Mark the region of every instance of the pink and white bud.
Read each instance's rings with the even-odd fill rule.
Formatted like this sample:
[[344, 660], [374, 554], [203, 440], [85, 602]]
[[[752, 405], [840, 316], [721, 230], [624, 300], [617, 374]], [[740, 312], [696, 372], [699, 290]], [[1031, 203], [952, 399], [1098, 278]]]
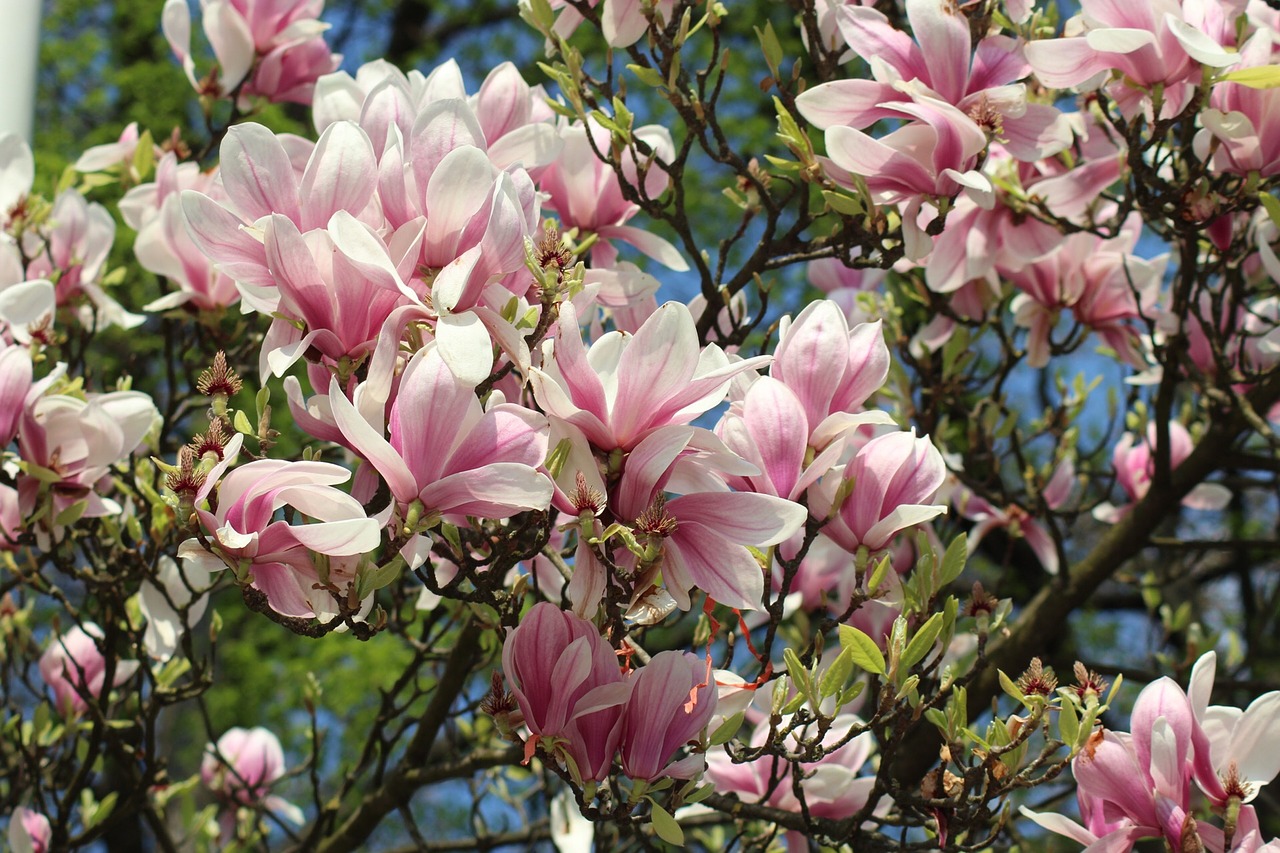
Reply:
[[20, 806], [15, 808], [9, 820], [8, 840], [12, 853], [48, 853], [52, 848], [52, 829], [47, 816]]
[[284, 754], [278, 738], [267, 729], [260, 727], [249, 729], [237, 727], [229, 730], [218, 740], [216, 747], [211, 744], [207, 747], [201, 763], [201, 778], [206, 787], [224, 799], [237, 804], [253, 806], [262, 802], [273, 783], [284, 775], [285, 769]]
[[899, 532], [945, 513], [947, 508], [934, 502], [935, 496], [946, 479], [946, 468], [941, 454], [927, 437], [917, 437], [914, 433], [896, 432], [874, 438], [861, 448], [844, 470], [842, 488], [851, 490], [824, 532], [850, 552], [865, 546], [871, 553], [884, 549]]
[[677, 751], [691, 742], [700, 747], [701, 736], [716, 709], [718, 691], [708, 663], [695, 655], [676, 651], [667, 651], [655, 655], [649, 663], [630, 677], [631, 695], [623, 714], [621, 753], [623, 768], [630, 778], [651, 781], [664, 777], [691, 779], [699, 777], [707, 764], [701, 749], [681, 759], [675, 759]]
[[[53, 641], [40, 658], [39, 669], [44, 682], [52, 689], [58, 710], [66, 716], [78, 716], [88, 709], [90, 701], [98, 699], [104, 692], [108, 662], [99, 646], [104, 637], [102, 630], [93, 622], [72, 629]], [[119, 686], [129, 679], [137, 669], [138, 662], [116, 660], [112, 686]]]
[[623, 677], [615, 653], [592, 623], [544, 601], [533, 606], [516, 628], [509, 630], [503, 649], [502, 668], [528, 728], [536, 738], [565, 739], [561, 746], [572, 758], [582, 779], [603, 779], [609, 771], [621, 735], [620, 720], [631, 686]]

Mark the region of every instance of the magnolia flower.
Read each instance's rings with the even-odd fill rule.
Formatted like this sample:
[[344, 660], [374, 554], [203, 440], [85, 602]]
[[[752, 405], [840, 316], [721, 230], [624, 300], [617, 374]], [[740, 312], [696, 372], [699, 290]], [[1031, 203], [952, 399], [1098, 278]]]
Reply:
[[[90, 701], [101, 697], [106, 687], [106, 672], [109, 664], [98, 644], [105, 638], [102, 630], [95, 623], [85, 623], [54, 639], [39, 660], [39, 670], [44, 681], [53, 691], [58, 710], [66, 716], [78, 716], [88, 709]], [[116, 660], [112, 686], [119, 686], [133, 676], [139, 662]]]
[[1118, 71], [1107, 90], [1125, 116], [1132, 116], [1142, 108], [1150, 115], [1153, 108], [1153, 94], [1158, 91], [1163, 102], [1159, 118], [1176, 116], [1186, 105], [1201, 80], [1204, 67], [1223, 68], [1239, 62], [1239, 55], [1225, 48], [1235, 36], [1223, 4], [1216, 2], [1179, 2], [1175, 0], [1135, 3], [1113, 3], [1106, 0], [1082, 0], [1080, 14], [1066, 25], [1072, 37], [1037, 40], [1027, 45], [1024, 52], [1038, 79], [1046, 86], [1057, 88], [1082, 86], [1113, 70]]
[[868, 441], [846, 466], [841, 477], [827, 476], [813, 495], [817, 502], [811, 507], [820, 518], [830, 508], [835, 488], [849, 489], [848, 494], [824, 529], [825, 533], [851, 553], [865, 546], [871, 553], [884, 549], [899, 532], [945, 513], [947, 507], [933, 502], [946, 477], [946, 468], [941, 454], [927, 437], [915, 437], [914, 431], [889, 433]]
[[202, 173], [195, 162], [179, 163], [173, 152], [167, 152], [158, 162], [154, 181], [132, 188], [119, 205], [127, 224], [139, 232], [133, 249], [140, 264], [149, 271], [167, 278], [178, 290], [146, 305], [144, 310], [161, 311], [189, 303], [198, 310], [217, 310], [235, 304], [240, 297], [234, 281], [214, 264], [197, 246], [188, 232], [181, 202], [181, 192], [188, 189], [201, 191], [225, 199], [220, 182], [213, 175]]
[[504, 519], [528, 509], [546, 509], [552, 496], [551, 480], [535, 469], [543, 463], [547, 450], [547, 427], [543, 416], [515, 404], [498, 404], [484, 411], [471, 385], [453, 374], [438, 347], [430, 346], [414, 355], [404, 369], [387, 426], [389, 439], [384, 437], [381, 424], [371, 424], [360, 415], [363, 387], [356, 391], [354, 403], [346, 399], [333, 379], [328, 400], [337, 426], [347, 441], [387, 482], [401, 519], [407, 518], [413, 506], [424, 521], [432, 516], [472, 516]]
[[[280, 614], [297, 617], [320, 616], [333, 611], [329, 591], [316, 588], [322, 573], [336, 566], [341, 580], [349, 580], [349, 562], [375, 549], [380, 541], [380, 526], [355, 499], [333, 487], [350, 479], [350, 471], [330, 463], [261, 459], [239, 467], [217, 483], [239, 449], [238, 436], [227, 446], [223, 460], [211, 471], [196, 496], [196, 512], [213, 552], [207, 551], [198, 539], [188, 539], [179, 548], [178, 557], [193, 561], [199, 570], [218, 571], [229, 567], [267, 595], [271, 607]], [[276, 511], [288, 505], [315, 522], [295, 524], [275, 519]], [[202, 507], [216, 483], [218, 487], [216, 512]]]
[[883, 411], [861, 412], [866, 401], [885, 384], [891, 362], [880, 321], [849, 326], [843, 311], [831, 300], [820, 300], [810, 304], [793, 320], [785, 316], [779, 325], [779, 340], [769, 374], [794, 392], [803, 407], [809, 445], [817, 449], [825, 448], [836, 436], [852, 427], [867, 424], [893, 424], [892, 419]]
[[939, 0], [905, 0], [906, 13], [917, 41], [892, 26], [886, 16], [870, 6], [844, 5], [834, 12], [840, 31], [851, 50], [870, 63], [871, 79], [838, 80], [812, 87], [796, 98], [799, 111], [820, 130], [841, 124], [861, 129], [881, 119], [895, 117], [890, 105], [924, 95], [951, 104], [983, 125], [1021, 160], [1037, 160], [1058, 153], [1070, 144], [1072, 135], [1067, 119], [1054, 107], [1028, 102], [1025, 84], [1016, 82], [1030, 75], [1032, 69], [1020, 55], [1019, 43], [1003, 35], [982, 38], [974, 52], [969, 21], [956, 4]]
[[[692, 463], [681, 473], [681, 455], [695, 450], [703, 432], [690, 427], [671, 426], [652, 432], [629, 452], [621, 477], [611, 491], [609, 505], [615, 517], [633, 521], [636, 531], [657, 553], [636, 585], [641, 590], [661, 573], [664, 586], [681, 610], [691, 607], [690, 592], [696, 587], [726, 606], [748, 610], [760, 609], [765, 579], [759, 563], [749, 548], [775, 545], [798, 533], [808, 515], [802, 505], [768, 494], [728, 491], [708, 464]], [[686, 490], [684, 494], [667, 500], [667, 491]], [[730, 461], [742, 463], [730, 454], [723, 454]], [[594, 612], [594, 601], [585, 610]], [[584, 567], [575, 567], [575, 577]]]
[[200, 620], [208, 605], [207, 589], [212, 585], [211, 575], [199, 560], [183, 559], [181, 569], [178, 563], [168, 556], [159, 558], [155, 580], [145, 580], [140, 591], [139, 603], [146, 625], [142, 643], [149, 655], [160, 661], [167, 661], [175, 654], [182, 635]]
[[[864, 724], [857, 716], [845, 713], [836, 716], [821, 740], [823, 746], [831, 750], [816, 761], [793, 763], [766, 756], [745, 763], [734, 763], [723, 747], [708, 752], [706, 777], [719, 791], [736, 793], [744, 800], [798, 813], [805, 810], [816, 818], [844, 819], [865, 807], [875, 786], [875, 775], [866, 771], [875, 747], [874, 735], [868, 731], [860, 733], [841, 746], [834, 745], [847, 737], [853, 728]], [[772, 726], [766, 717], [755, 727], [750, 740], [751, 747], [761, 747], [767, 742]], [[812, 725], [795, 728], [787, 742], [816, 738]], [[807, 841], [797, 833], [787, 833], [787, 845], [790, 850], [808, 850]], [[797, 795], [794, 773], [798, 771], [804, 806]], [[880, 812], [889, 803], [886, 798], [875, 811]]]
[[262, 807], [278, 813], [297, 824], [304, 823], [304, 815], [297, 806], [269, 793], [271, 786], [285, 774], [284, 754], [278, 738], [270, 731], [261, 727], [250, 729], [236, 727], [229, 730], [214, 744], [207, 745], [201, 764], [201, 779], [206, 786], [224, 802], [231, 806]]
[[509, 630], [502, 651], [502, 669], [532, 737], [525, 747], [530, 754], [540, 740], [571, 758], [580, 778], [601, 780], [609, 773], [621, 734], [620, 721], [623, 705], [631, 694], [631, 683], [624, 680], [613, 650], [592, 623], [545, 601], [532, 607], [516, 628]]
[[[1049, 574], [1058, 574], [1059, 558], [1056, 544], [1044, 525], [1024, 509], [1016, 504], [1002, 508], [996, 507], [961, 484], [953, 494], [952, 499], [959, 513], [976, 524], [969, 532], [967, 539], [968, 553], [972, 555], [986, 535], [993, 530], [1003, 528], [1024, 539]], [[1059, 509], [1069, 501], [1074, 490], [1075, 480], [1074, 465], [1069, 457], [1064, 457], [1055, 469], [1042, 493], [1046, 506], [1053, 510]]]
[[21, 415], [18, 436], [19, 452], [29, 468], [17, 478], [23, 517], [31, 518], [45, 499], [52, 502], [50, 532], [56, 536], [65, 524], [79, 517], [100, 517], [121, 512], [119, 504], [101, 494], [111, 488], [110, 468], [127, 457], [139, 446], [159, 415], [149, 395], [131, 391], [81, 396], [43, 393], [61, 373], [54, 373], [31, 388]]
[[15, 808], [9, 819], [8, 840], [12, 853], [47, 853], [51, 850], [52, 840], [52, 829], [48, 818], [44, 815], [21, 806]]
[[[1217, 805], [1225, 805], [1228, 796], [1235, 793], [1244, 803], [1254, 800], [1261, 788], [1280, 774], [1280, 752], [1272, 746], [1280, 740], [1280, 691], [1271, 691], [1254, 699], [1246, 709], [1208, 704], [1215, 681], [1217, 656], [1212, 650], [1199, 657], [1192, 670], [1188, 691], [1189, 704], [1196, 723], [1203, 731], [1208, 743], [1208, 755], [1201, 749], [1196, 755], [1196, 781]], [[1234, 791], [1225, 790], [1223, 779], [1235, 780]]]
[[699, 349], [695, 322], [687, 307], [676, 302], [663, 305], [632, 335], [614, 331], [600, 337], [588, 349], [583, 346], [576, 313], [571, 304], [562, 304], [555, 341], [544, 346], [543, 368], [532, 368], [530, 378], [537, 400], [551, 418], [565, 421], [580, 430], [593, 447], [606, 452], [618, 448], [630, 450], [652, 431], [672, 424], [687, 424], [724, 400], [730, 380], [736, 375], [768, 363], [768, 356], [733, 362], [715, 344]]
[[666, 650], [656, 655], [630, 677], [630, 697], [622, 716], [621, 758], [624, 771], [632, 778], [650, 781], [665, 777], [696, 779], [706, 766], [704, 755], [699, 751], [674, 761], [675, 752], [690, 741], [698, 741], [715, 711], [718, 693], [708, 662], [692, 654]]
[[15, 345], [7, 345], [0, 341], [0, 451], [7, 447], [16, 436], [26, 397], [31, 388], [33, 376], [33, 367], [29, 351], [26, 347]]
[[[610, 151], [610, 132], [592, 118], [585, 124], [567, 124], [560, 131], [563, 146], [559, 158], [539, 175], [539, 188], [550, 196], [546, 204], [556, 211], [566, 228], [577, 228], [585, 235], [591, 232], [600, 238], [592, 250], [592, 265], [606, 267], [616, 266], [617, 251], [609, 241], [614, 239], [628, 243], [672, 269], [682, 271], [689, 267], [674, 245], [646, 229], [624, 224], [639, 212], [639, 206], [623, 198], [618, 176], [614, 169], [596, 156], [591, 143], [602, 152]], [[650, 125], [632, 130], [633, 137], [652, 148], [655, 159], [648, 164], [641, 182], [640, 167], [630, 149], [621, 154], [621, 169], [629, 184], [641, 188], [645, 197], [658, 198], [667, 187], [670, 178], [657, 164], [656, 160], [670, 161], [674, 156], [674, 146], [670, 133], [664, 126]]]
[[[335, 70], [341, 60], [340, 55], [330, 53], [322, 35], [329, 25], [317, 20], [323, 8], [323, 0], [203, 0], [202, 5], [202, 25], [216, 57], [218, 74], [215, 95], [222, 96], [238, 91], [242, 101], [255, 94], [273, 100], [309, 104], [316, 78]], [[197, 79], [190, 45], [191, 33], [190, 8], [186, 0], [166, 0], [162, 15], [162, 29], [171, 49], [181, 62], [191, 86], [203, 95], [207, 91]]]
[[[1131, 433], [1125, 433], [1117, 443], [1113, 452], [1113, 465], [1116, 471], [1117, 482], [1129, 498], [1129, 502], [1118, 507], [1105, 502], [1094, 509], [1094, 517], [1101, 521], [1113, 524], [1125, 517], [1134, 504], [1146, 496], [1155, 472], [1157, 436], [1156, 424], [1149, 423], [1145, 439], [1140, 440]], [[1213, 510], [1222, 509], [1230, 501], [1231, 493], [1222, 485], [1211, 483], [1200, 483], [1182, 501], [1183, 505], [1195, 509]], [[1169, 424], [1169, 468], [1174, 470], [1191, 454], [1193, 447], [1191, 436], [1181, 423], [1172, 420]]]

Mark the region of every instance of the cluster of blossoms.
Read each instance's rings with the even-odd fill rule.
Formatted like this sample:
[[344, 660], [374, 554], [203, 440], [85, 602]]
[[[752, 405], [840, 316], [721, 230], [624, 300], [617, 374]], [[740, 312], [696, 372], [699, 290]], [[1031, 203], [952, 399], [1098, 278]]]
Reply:
[[[1139, 695], [1131, 716], [1132, 733], [1097, 730], [1072, 764], [1083, 826], [1059, 815], [1022, 811], [1042, 826], [1095, 849], [1130, 849], [1133, 843], [1143, 838], [1162, 838], [1172, 849], [1247, 852], [1280, 850], [1280, 840], [1265, 841], [1254, 806], [1248, 804], [1280, 771], [1280, 756], [1270, 745], [1280, 733], [1280, 690], [1256, 698], [1247, 709], [1209, 704], [1216, 673], [1217, 654], [1209, 651], [1193, 667], [1187, 692], [1171, 679], [1165, 677], [1147, 686]], [[1196, 817], [1212, 813], [1226, 817], [1222, 828]], [[1204, 806], [1194, 808], [1197, 788]]]
[[[872, 725], [853, 713], [857, 690], [883, 685], [883, 696], [857, 711], [926, 720], [959, 742], [957, 675], [1003, 609], [977, 588], [966, 613], [941, 599], [964, 565], [944, 560], [934, 525], [953, 505], [971, 555], [999, 529], [1024, 540], [1047, 573], [1066, 573], [1061, 521], [1081, 516], [1074, 438], [1053, 449], [1016, 497], [994, 491], [907, 422], [955, 427], [915, 406], [890, 342], [924, 365], [988, 321], [1021, 364], [1043, 369], [1094, 335], [1140, 388], [1182, 381], [1226, 399], [1254, 393], [1280, 361], [1275, 224], [1207, 186], [1211, 178], [1257, 182], [1280, 173], [1274, 88], [1259, 91], [1222, 74], [1277, 65], [1280, 15], [1200, 0], [1119, 6], [1087, 0], [1062, 37], [1034, 39], [1027, 4], [1006, 3], [1010, 32], [982, 32], [949, 0], [903, 0], [913, 37], [869, 5], [827, 3], [812, 50], [866, 63], [871, 79], [830, 79], [791, 98], [797, 114], [824, 137], [824, 156], [803, 152], [805, 180], [877, 223], [917, 301], [938, 311], [908, 336], [895, 306], [873, 296], [885, 277], [851, 270], [870, 256], [826, 257], [809, 274], [829, 296], [778, 318], [772, 353], [746, 356], [733, 298], [708, 333], [709, 306], [657, 301], [657, 280], [626, 257], [685, 271], [678, 247], [638, 224], [643, 204], [668, 192], [678, 148], [669, 130], [572, 109], [501, 64], [471, 93], [456, 63], [407, 74], [380, 60], [346, 74], [324, 40], [321, 0], [204, 0], [202, 21], [217, 64], [197, 78], [187, 0], [167, 0], [162, 29], [201, 98], [310, 104], [315, 142], [247, 121], [227, 128], [216, 167], [206, 168], [130, 127], [116, 143], [85, 153], [76, 169], [120, 173], [137, 262], [171, 289], [142, 310], [174, 320], [212, 322], [236, 306], [265, 327], [255, 353], [262, 386], [282, 378], [293, 426], [342, 460], [270, 458], [275, 436], [262, 401], [257, 426], [232, 406], [243, 381], [221, 354], [199, 382], [209, 426], [161, 468], [166, 484], [129, 485], [133, 456], [162, 450], [156, 403], [127, 385], [96, 393], [48, 354], [63, 353], [60, 323], [92, 332], [144, 323], [107, 294], [114, 221], [107, 209], [66, 188], [51, 204], [32, 197], [33, 156], [17, 138], [0, 138], [0, 550], [73, 551], [77, 522], [138, 523], [134, 503], [150, 499], [184, 541], [152, 561], [137, 593], [141, 624], [83, 623], [46, 643], [38, 668], [64, 721], [110, 717], [115, 689], [143, 685], [144, 662], [119, 654], [127, 629], [138, 629], [137, 658], [172, 661], [220, 580], [300, 634], [352, 629], [367, 639], [385, 625], [379, 590], [420, 578], [431, 606], [452, 599], [490, 608], [507, 631], [487, 710], [509, 735], [592, 796], [622, 775], [631, 781], [625, 813], [649, 791], [692, 793], [702, 778], [743, 801], [825, 822], [889, 814]], [[1244, 710], [1208, 705], [1215, 673], [1212, 652], [1194, 667], [1189, 692], [1162, 678], [1139, 695], [1130, 735], [1098, 727], [1095, 700], [1082, 736], [1067, 736], [1083, 827], [1057, 815], [1031, 818], [1095, 850], [1127, 850], [1141, 838], [1163, 838], [1173, 849], [1268, 850], [1251, 798], [1280, 768], [1262, 744], [1275, 737], [1280, 693], [1268, 693]], [[1204, 234], [1193, 259], [1219, 258], [1240, 241], [1254, 248], [1213, 288], [1170, 294], [1166, 259], [1139, 255], [1144, 216], [1109, 192], [1133, 168], [1163, 175], [1121, 130], [1185, 117], [1200, 115], [1190, 153], [1202, 167], [1184, 212]], [[231, 730], [206, 751], [200, 774], [223, 810], [226, 839], [241, 809], [272, 811], [300, 824], [302, 812], [270, 792], [286, 771], [279, 741], [262, 728]], [[1113, 444], [1112, 467], [1125, 504], [1094, 503], [1095, 519], [1121, 525], [1195, 449], [1182, 419], [1143, 422]], [[714, 668], [715, 640], [702, 656], [672, 649], [649, 656], [631, 635], [697, 610], [738, 618], [758, 681]], [[840, 651], [772, 659], [751, 641], [799, 610], [841, 636]], [[609, 45], [627, 49], [673, 14], [676, 0], [592, 2]], [[44, 851], [53, 843], [48, 819], [22, 808], [8, 820], [14, 849]], [[1030, 735], [997, 717], [975, 760], [1020, 756]], [[947, 843], [948, 749], [923, 798], [939, 843]], [[1201, 483], [1179, 497], [1190, 508], [1221, 511], [1232, 495], [1223, 485]], [[580, 8], [546, 0], [548, 36], [565, 37], [583, 22]], [[1065, 114], [1044, 88], [1098, 90], [1095, 111]], [[778, 666], [787, 673], [767, 710], [753, 699]], [[1027, 701], [1048, 735], [1047, 713], [1068, 714], [1064, 701]], [[735, 720], [752, 734], [727, 747], [714, 733]], [[956, 636], [957, 619], [971, 619], [982, 639]]]

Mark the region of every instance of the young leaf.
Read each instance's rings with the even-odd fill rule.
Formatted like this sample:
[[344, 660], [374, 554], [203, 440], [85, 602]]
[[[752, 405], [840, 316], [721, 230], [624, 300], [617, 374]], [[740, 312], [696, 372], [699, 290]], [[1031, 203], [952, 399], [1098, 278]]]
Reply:
[[944, 617], [942, 613], [935, 613], [915, 634], [905, 648], [900, 659], [899, 672], [904, 673], [911, 667], [924, 658], [932, 648], [943, 626]]
[[886, 675], [885, 661], [882, 653], [875, 641], [858, 629], [847, 625], [840, 625], [839, 630], [841, 644], [850, 651], [853, 662], [864, 670], [881, 675]]
[[651, 819], [654, 830], [660, 838], [670, 844], [680, 847], [684, 847], [684, 836], [683, 831], [673, 816], [657, 803], [651, 801]]

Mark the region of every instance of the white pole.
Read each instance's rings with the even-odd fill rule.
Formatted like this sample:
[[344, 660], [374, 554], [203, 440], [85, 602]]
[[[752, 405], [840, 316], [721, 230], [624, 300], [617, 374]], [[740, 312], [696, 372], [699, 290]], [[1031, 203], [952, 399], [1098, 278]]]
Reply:
[[0, 82], [0, 133], [9, 132], [21, 135], [30, 145], [32, 138], [41, 12], [41, 0], [0, 0]]

